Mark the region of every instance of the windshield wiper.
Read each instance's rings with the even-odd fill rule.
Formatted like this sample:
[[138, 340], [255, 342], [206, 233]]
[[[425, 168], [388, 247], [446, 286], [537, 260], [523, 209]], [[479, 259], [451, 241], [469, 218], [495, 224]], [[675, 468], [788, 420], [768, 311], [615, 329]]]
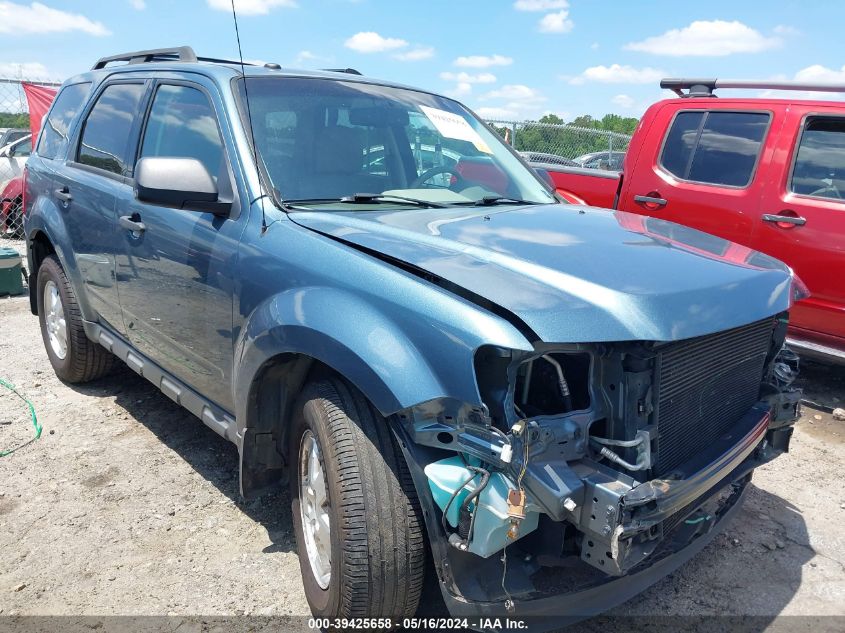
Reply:
[[396, 195], [388, 194], [355, 193], [351, 195], [338, 198], [327, 198], [293, 199], [284, 201], [286, 205], [292, 206], [306, 204], [320, 204], [343, 203], [357, 204], [372, 203], [378, 204], [394, 202], [404, 202], [426, 208], [446, 208], [450, 205], [430, 201]]
[[349, 196], [342, 197], [339, 201], [350, 203], [368, 203], [372, 202], [381, 203], [388, 203], [391, 201], [398, 201], [407, 202], [418, 206], [430, 208], [447, 208], [449, 205], [426, 200], [390, 194], [355, 193]]
[[485, 196], [479, 200], [475, 201], [474, 204], [481, 206], [492, 206], [498, 204], [518, 204], [529, 205], [544, 204], [539, 202], [525, 200], [503, 196], [489, 195], [491, 196]]

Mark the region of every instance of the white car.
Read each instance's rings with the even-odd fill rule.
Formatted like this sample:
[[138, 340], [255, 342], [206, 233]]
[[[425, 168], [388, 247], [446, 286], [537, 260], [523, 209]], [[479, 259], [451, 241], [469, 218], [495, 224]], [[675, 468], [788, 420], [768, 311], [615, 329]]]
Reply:
[[2, 190], [8, 181], [16, 177], [21, 175], [24, 166], [31, 153], [32, 147], [31, 135], [26, 135], [5, 146], [0, 149], [0, 184], [0, 190]]

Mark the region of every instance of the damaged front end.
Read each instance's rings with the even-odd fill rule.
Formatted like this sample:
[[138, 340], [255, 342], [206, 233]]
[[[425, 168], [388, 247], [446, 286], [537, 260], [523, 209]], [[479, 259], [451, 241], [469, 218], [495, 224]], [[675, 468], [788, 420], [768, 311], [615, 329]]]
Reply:
[[482, 408], [439, 399], [401, 413], [398, 432], [419, 491], [431, 491], [420, 496], [443, 593], [452, 614], [533, 614], [575, 618], [588, 616], [622, 602], [672, 570], [700, 549], [741, 496], [753, 469], [787, 450], [800, 399], [800, 391], [790, 385], [797, 374], [797, 357], [784, 347], [786, 314], [723, 332], [669, 343], [635, 342], [563, 345], [539, 343], [531, 353], [484, 346], [476, 352], [475, 366]]

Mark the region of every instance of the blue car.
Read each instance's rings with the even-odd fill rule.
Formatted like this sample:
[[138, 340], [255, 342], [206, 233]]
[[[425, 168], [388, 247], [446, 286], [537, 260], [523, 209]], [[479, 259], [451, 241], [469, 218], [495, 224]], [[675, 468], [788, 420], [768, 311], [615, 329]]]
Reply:
[[702, 549], [737, 509], [755, 468], [787, 450], [800, 398], [793, 381], [798, 359], [783, 346], [789, 309], [803, 287], [786, 266], [762, 254], [731, 262], [725, 241], [670, 223], [645, 231], [625, 213], [562, 204], [535, 171], [467, 108], [452, 99], [344, 71], [306, 72], [201, 58], [188, 47], [134, 52], [103, 59], [62, 86], [26, 167], [25, 203], [31, 302], [55, 374], [70, 384], [96, 380], [119, 359], [238, 447], [241, 490], [247, 499], [289, 485], [294, 525], [305, 593], [320, 626], [333, 627], [344, 620], [412, 626], [431, 611], [419, 605], [429, 555], [448, 610], [462, 625], [484, 628], [487, 617], [512, 616], [553, 627], [600, 612], [633, 596]]

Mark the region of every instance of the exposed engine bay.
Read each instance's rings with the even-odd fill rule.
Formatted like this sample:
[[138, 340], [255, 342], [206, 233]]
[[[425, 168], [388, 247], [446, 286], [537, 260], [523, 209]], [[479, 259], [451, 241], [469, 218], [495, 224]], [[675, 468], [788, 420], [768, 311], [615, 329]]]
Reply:
[[432, 541], [444, 544], [442, 560], [434, 551], [439, 573], [453, 593], [471, 600], [501, 601], [511, 608], [515, 601], [569, 591], [647, 566], [669, 547], [679, 548], [713, 527], [722, 511], [734, 504], [756, 466], [787, 450], [802, 393], [791, 385], [798, 373], [797, 357], [783, 345], [786, 327], [785, 314], [731, 330], [672, 343], [636, 342], [562, 345], [537, 344], [532, 353], [488, 347], [476, 351], [475, 369], [484, 407], [476, 408], [447, 401], [430, 402], [400, 416], [432, 495], [428, 527]]

